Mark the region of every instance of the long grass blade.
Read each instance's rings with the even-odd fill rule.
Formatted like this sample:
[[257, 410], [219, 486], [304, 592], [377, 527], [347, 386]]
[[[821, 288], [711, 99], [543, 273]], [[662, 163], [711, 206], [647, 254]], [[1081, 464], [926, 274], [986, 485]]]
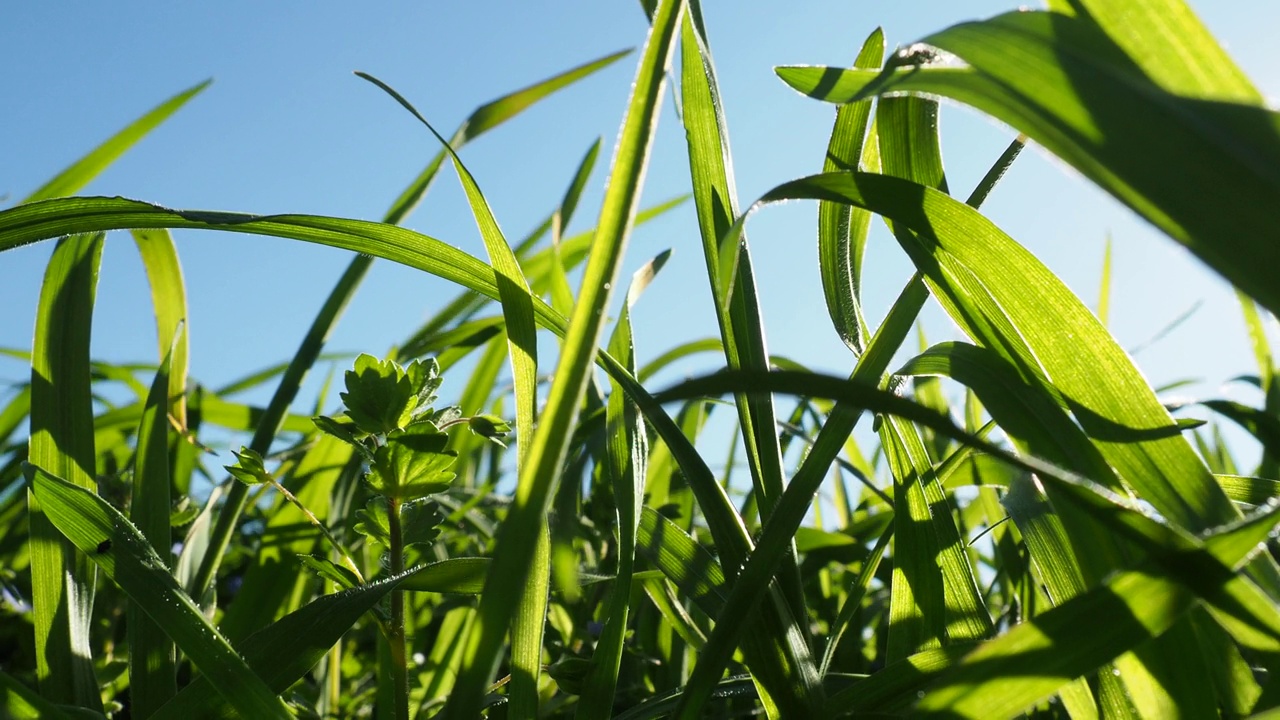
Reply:
[[492, 568], [476, 619], [469, 634], [460, 676], [445, 711], [447, 717], [468, 720], [476, 715], [484, 692], [498, 664], [502, 639], [517, 610], [509, 601], [524, 584], [550, 498], [562, 466], [568, 444], [595, 357], [605, 312], [634, 220], [642, 180], [656, 123], [664, 76], [671, 57], [676, 25], [684, 2], [668, 0], [659, 4], [639, 65], [627, 114], [620, 134], [594, 245], [543, 414], [521, 469], [515, 500], [501, 529]]
[[[166, 568], [171, 564], [168, 549], [172, 543], [170, 523], [171, 501], [170, 463], [168, 438], [169, 422], [170, 375], [173, 358], [182, 337], [174, 337], [154, 380], [138, 430], [130, 518], [148, 544], [166, 553], [160, 558]], [[141, 607], [130, 603], [127, 616], [129, 638], [130, 686], [131, 711], [146, 718], [175, 695], [177, 691], [175, 647], [163, 628], [154, 622]]]
[[[38, 306], [31, 360], [31, 399], [29, 460], [65, 477], [77, 486], [96, 493], [96, 465], [89, 359], [91, 323], [103, 238], [102, 234], [70, 236], [59, 241], [47, 266]], [[53, 701], [101, 710], [101, 702], [93, 666], [90, 636], [96, 577], [95, 566], [60, 535], [39, 498], [29, 490], [29, 542], [37, 677], [42, 695]]]

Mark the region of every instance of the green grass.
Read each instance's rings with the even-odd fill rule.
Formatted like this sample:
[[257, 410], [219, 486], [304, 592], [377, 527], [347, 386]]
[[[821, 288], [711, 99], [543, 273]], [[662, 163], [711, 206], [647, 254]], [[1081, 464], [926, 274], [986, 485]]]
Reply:
[[[361, 73], [394, 99], [387, 116], [421, 124], [445, 146], [378, 223], [331, 217], [178, 211], [124, 198], [73, 197], [92, 177], [205, 87], [175, 95], [0, 216], [0, 249], [56, 240], [39, 301], [30, 380], [0, 411], [0, 574], [8, 601], [0, 608], [0, 715], [15, 717], [724, 717], [820, 718], [862, 714], [963, 717], [1239, 717], [1280, 708], [1280, 453], [1280, 386], [1265, 327], [1280, 310], [1275, 232], [1280, 216], [1280, 120], [1180, 0], [1075, 0], [940, 30], [921, 40], [963, 61], [933, 65], [931, 54], [885, 55], [883, 33], [871, 31], [851, 68], [777, 67], [781, 82], [834, 108], [828, 151], [808, 177], [784, 178], [758, 199], [735, 197], [731, 146], [707, 28], [696, 0], [646, 2], [652, 25], [642, 44], [594, 230], [562, 238], [599, 156], [594, 144], [543, 225], [523, 239], [506, 236], [460, 153], [467, 142], [626, 53], [604, 57], [479, 107], [447, 141], [392, 87]], [[1257, 468], [1242, 468], [1215, 425], [1177, 419], [1108, 331], [1110, 246], [1097, 316], [1056, 275], [980, 211], [1027, 141], [1047, 149], [1189, 250], [1238, 289], [1265, 400], [1260, 408], [1210, 399], [1202, 407], [1252, 433], [1264, 452]], [[190, 379], [185, 289], [171, 228], [271, 235], [358, 252], [290, 359], [215, 391]], [[769, 350], [746, 232], [752, 214], [791, 200], [817, 200], [819, 268], [830, 329], [851, 351], [843, 377], [814, 373]], [[383, 360], [362, 355], [343, 379], [341, 401], [299, 408], [294, 398], [375, 257], [451, 280], [460, 291]], [[619, 317], [608, 319], [633, 228], [687, 200], [695, 207], [718, 336], [676, 347], [632, 333], [630, 307], [672, 300], [645, 292], [666, 253], [632, 276]], [[104, 232], [132, 230], [150, 281], [160, 344], [152, 365], [115, 366], [90, 360], [91, 317]], [[938, 96], [971, 106], [1009, 125], [1018, 135], [967, 196], [948, 185], [937, 131]], [[447, 161], [454, 166], [484, 242], [487, 261], [401, 226]], [[690, 196], [641, 208], [642, 183], [666, 92], [678, 98], [690, 165]], [[916, 271], [876, 327], [861, 303], [870, 223], [883, 221]], [[673, 360], [717, 353], [724, 370], [659, 389], [646, 380]], [[955, 322], [963, 339], [908, 347], [920, 313], [933, 302]], [[245, 437], [236, 466], [217, 467], [201, 444], [213, 432]], [[732, 415], [732, 446], [709, 457], [702, 433], [711, 414]], [[95, 400], [94, 384], [123, 378], [137, 397], [112, 409]], [[275, 382], [268, 406], [249, 407], [239, 393]], [[538, 332], [559, 338], [557, 354], [538, 356]], [[853, 430], [870, 423], [875, 445], [858, 446]], [[652, 365], [637, 367], [637, 344], [654, 348]], [[201, 476], [215, 479], [204, 506]], [[750, 486], [729, 484], [736, 466]]]

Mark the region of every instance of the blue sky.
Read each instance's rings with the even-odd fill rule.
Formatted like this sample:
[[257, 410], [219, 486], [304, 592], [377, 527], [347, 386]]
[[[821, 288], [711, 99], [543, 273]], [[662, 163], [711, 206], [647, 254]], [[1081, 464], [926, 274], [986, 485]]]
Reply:
[[[0, 135], [0, 192], [11, 204], [160, 100], [207, 77], [215, 84], [90, 185], [84, 194], [122, 195], [176, 207], [264, 213], [296, 212], [376, 219], [437, 149], [429, 134], [379, 91], [350, 73], [366, 70], [397, 88], [445, 133], [484, 101], [590, 59], [643, 42], [646, 22], [636, 2], [588, 0], [525, 2], [465, 3], [22, 3], [0, 25], [5, 128]], [[1024, 154], [983, 210], [1058, 273], [1091, 307], [1095, 302], [1105, 237], [1115, 239], [1112, 327], [1123, 346], [1137, 346], [1198, 302], [1192, 318], [1135, 358], [1156, 386], [1186, 377], [1204, 380], [1198, 391], [1216, 395], [1223, 380], [1254, 370], [1236, 300], [1230, 289], [1182, 250], [1052, 159], [1037, 151]], [[728, 120], [742, 205], [779, 183], [819, 170], [834, 108], [796, 95], [773, 76], [773, 65], [801, 63], [847, 65], [870, 30], [883, 25], [891, 49], [955, 22], [1013, 9], [1013, 3], [986, 1], [778, 3], [755, 1], [707, 4], [706, 13]], [[206, 384], [217, 385], [291, 356], [316, 309], [350, 258], [340, 251], [276, 239], [208, 233], [177, 233], [191, 303], [192, 373]], [[521, 237], [556, 205], [581, 156], [598, 136], [606, 138], [600, 164], [571, 231], [586, 228], [599, 205], [603, 174], [635, 66], [631, 57], [544, 103], [462, 153], [509, 237]], [[795, 203], [762, 211], [748, 225], [771, 349], [822, 370], [845, 374], [851, 361], [827, 320], [817, 274], [814, 205]], [[634, 235], [626, 273], [667, 247], [676, 253], [634, 315], [641, 361], [682, 341], [715, 333], [692, 208], [686, 208]], [[384, 353], [455, 293], [445, 282], [379, 261], [338, 328], [328, 349]], [[95, 355], [111, 361], [151, 361], [156, 351], [146, 283], [130, 240], [123, 233], [108, 240], [95, 317]], [[1280, 7], [1269, 0], [1191, 3], [1269, 98], [1280, 96], [1280, 73], [1268, 31], [1280, 25]], [[947, 106], [942, 117], [943, 146], [952, 192], [966, 194], [1011, 137], [1008, 130], [964, 108]], [[45, 244], [8, 251], [0, 262], [0, 347], [29, 347], [39, 280], [50, 248]], [[455, 179], [446, 172], [407, 225], [484, 257], [482, 245]], [[644, 195], [652, 203], [684, 192], [688, 185], [683, 135], [667, 102]], [[866, 284], [868, 315], [878, 321], [911, 271], [890, 237], [879, 228], [870, 243]], [[955, 336], [942, 313], [930, 311], [924, 322], [930, 341]], [[0, 363], [0, 382], [24, 377], [21, 364]], [[1232, 396], [1253, 399], [1236, 385]]]

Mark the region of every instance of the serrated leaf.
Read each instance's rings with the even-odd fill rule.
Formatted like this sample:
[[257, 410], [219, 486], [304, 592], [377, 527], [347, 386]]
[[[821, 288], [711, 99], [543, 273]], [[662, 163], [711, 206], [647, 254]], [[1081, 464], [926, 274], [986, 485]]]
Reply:
[[387, 435], [386, 444], [374, 450], [374, 462], [367, 477], [370, 486], [377, 492], [388, 497], [410, 500], [445, 491], [451, 486], [455, 474], [447, 470], [457, 458], [456, 452], [445, 449], [449, 437], [429, 423], [419, 423], [402, 430], [393, 431]]

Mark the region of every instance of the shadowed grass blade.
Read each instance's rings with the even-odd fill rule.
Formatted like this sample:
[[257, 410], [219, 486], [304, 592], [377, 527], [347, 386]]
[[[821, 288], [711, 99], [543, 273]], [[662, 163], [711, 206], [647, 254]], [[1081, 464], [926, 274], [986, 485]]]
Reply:
[[[170, 564], [169, 549], [172, 544], [172, 531], [170, 525], [171, 491], [168, 436], [169, 424], [170, 371], [174, 354], [182, 338], [174, 337], [153, 382], [139, 426], [130, 512], [130, 518], [151, 548], [161, 548], [166, 554], [160, 558], [166, 569]], [[130, 603], [127, 615], [129, 645], [130, 709], [141, 717], [148, 717], [177, 693], [175, 646], [163, 629], [137, 603]]]
[[[75, 235], [59, 240], [49, 261], [40, 294], [31, 359], [31, 398], [29, 460], [94, 493], [97, 488], [89, 356], [91, 323], [104, 235]], [[96, 576], [95, 566], [58, 533], [39, 498], [29, 489], [29, 545], [37, 675], [42, 695], [53, 701], [101, 710], [101, 701], [93, 666], [90, 636]]]

